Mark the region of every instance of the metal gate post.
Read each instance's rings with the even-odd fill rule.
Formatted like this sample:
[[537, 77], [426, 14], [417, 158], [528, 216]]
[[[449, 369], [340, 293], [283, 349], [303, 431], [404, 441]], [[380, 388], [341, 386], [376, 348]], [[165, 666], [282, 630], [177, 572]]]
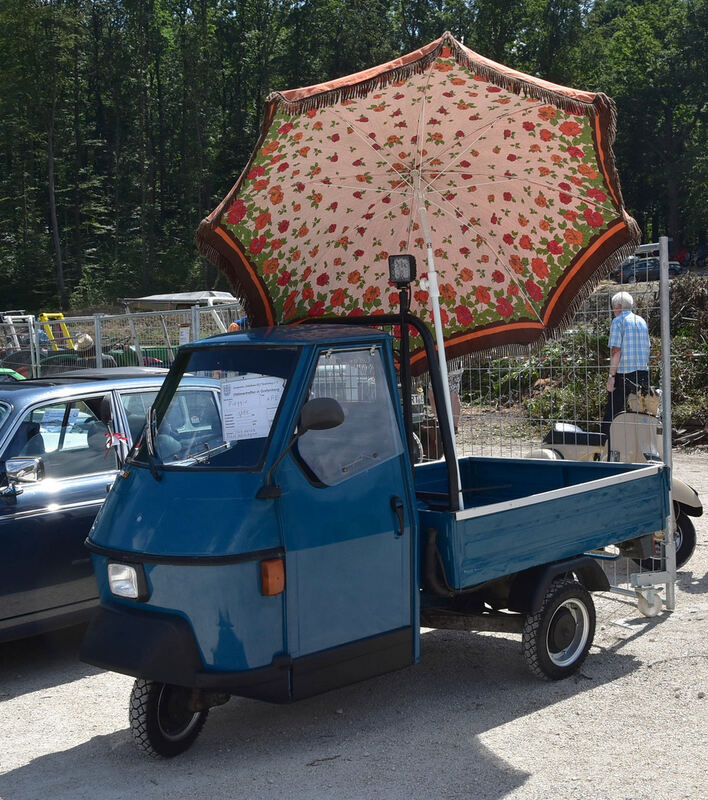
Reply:
[[138, 336], [133, 317], [131, 314], [128, 319], [133, 341], [135, 346], [137, 358], [138, 358], [139, 366], [145, 366], [144, 360]]
[[94, 346], [96, 362], [96, 367], [103, 368], [102, 336], [101, 314], [96, 314], [94, 317]]
[[200, 325], [199, 306], [196, 305], [191, 307], [191, 320], [192, 336], [191, 341], [194, 342], [200, 339]]
[[36, 378], [41, 377], [40, 372], [41, 350], [41, 345], [39, 341], [39, 334], [41, 330], [41, 325], [37, 325], [35, 319], [32, 315], [28, 320], [28, 329], [30, 345], [31, 371], [31, 377]]
[[[660, 309], [661, 315], [662, 397], [663, 453], [664, 462], [669, 468], [669, 474], [672, 475], [672, 420], [671, 397], [671, 357], [669, 285], [668, 260], [668, 237], [663, 236], [659, 238], [660, 252]], [[670, 508], [664, 545], [668, 579], [666, 585], [666, 606], [668, 610], [675, 610], [676, 554], [674, 532], [676, 523], [673, 506], [673, 499], [670, 487]]]

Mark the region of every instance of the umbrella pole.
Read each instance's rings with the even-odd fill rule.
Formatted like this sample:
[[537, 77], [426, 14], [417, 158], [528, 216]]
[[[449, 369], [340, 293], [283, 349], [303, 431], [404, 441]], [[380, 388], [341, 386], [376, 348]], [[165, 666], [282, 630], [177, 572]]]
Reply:
[[402, 401], [404, 420], [404, 425], [409, 452], [411, 465], [415, 464], [412, 422], [412, 410], [411, 395], [412, 391], [410, 371], [410, 354], [409, 333], [407, 320], [410, 304], [410, 290], [408, 286], [401, 286], [399, 290], [401, 343], [400, 354], [400, 378], [402, 390]]
[[454, 421], [452, 411], [446, 357], [445, 358], [444, 338], [440, 313], [439, 300], [439, 291], [434, 261], [433, 250], [424, 199], [421, 191], [418, 187], [418, 206], [427, 249], [428, 275], [428, 290], [432, 303], [438, 358], [443, 385], [443, 393], [445, 409], [452, 434], [453, 457], [458, 481], [458, 502], [459, 510], [464, 510], [464, 505], [454, 429]]

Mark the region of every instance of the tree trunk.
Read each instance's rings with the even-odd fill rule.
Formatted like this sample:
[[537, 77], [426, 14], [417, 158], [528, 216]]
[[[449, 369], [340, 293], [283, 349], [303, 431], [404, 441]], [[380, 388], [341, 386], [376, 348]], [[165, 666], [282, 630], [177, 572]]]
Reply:
[[56, 275], [60, 310], [63, 310], [66, 304], [64, 275], [61, 248], [56, 209], [55, 172], [54, 137], [56, 102], [57, 97], [53, 96], [47, 134], [48, 170], [48, 179], [50, 222], [55, 255]]

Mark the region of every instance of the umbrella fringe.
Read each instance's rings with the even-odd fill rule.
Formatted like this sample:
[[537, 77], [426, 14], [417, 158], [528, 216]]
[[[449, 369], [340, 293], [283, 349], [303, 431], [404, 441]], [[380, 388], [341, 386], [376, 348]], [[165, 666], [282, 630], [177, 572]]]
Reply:
[[242, 305], [249, 320], [253, 317], [253, 309], [243, 285], [232, 263], [212, 245], [209, 239], [212, 228], [206, 219], [199, 225], [196, 236], [197, 247], [201, 255], [222, 271], [232, 287], [232, 291]]
[[478, 61], [471, 57], [470, 52], [454, 38], [450, 32], [446, 32], [442, 38], [440, 46], [447, 45], [454, 52], [456, 59], [477, 76], [512, 92], [551, 103], [574, 115], [594, 115], [595, 109], [593, 104], [568, 96], [549, 88], [539, 86], [529, 81], [525, 81], [519, 78], [509, 76], [487, 64]]
[[[604, 261], [589, 281], [582, 288], [570, 304], [556, 326], [552, 329], [545, 329], [536, 341], [530, 344], [515, 344], [511, 343], [490, 347], [447, 360], [451, 370], [463, 368], [471, 360], [477, 363], [504, 357], [521, 356], [534, 354], [541, 350], [548, 342], [560, 339], [571, 326], [574, 318], [589, 296], [595, 292], [600, 282], [606, 278], [611, 271], [635, 252], [638, 238], [623, 245]], [[639, 233], [636, 223], [632, 220], [637, 230], [637, 238]]]
[[[547, 87], [539, 86], [529, 81], [507, 75], [488, 64], [470, 57], [472, 52], [463, 47], [449, 32], [445, 32], [434, 49], [415, 61], [379, 74], [366, 81], [323, 91], [291, 102], [281, 92], [273, 91], [266, 100], [292, 115], [337, 104], [347, 100], [364, 97], [372, 91], [383, 88], [392, 83], [408, 80], [412, 75], [422, 73], [439, 57], [443, 47], [448, 47], [453, 53], [457, 61], [481, 79], [513, 92], [554, 104], [566, 112], [581, 116], [594, 116], [599, 110], [595, 104], [571, 97]], [[610, 124], [610, 142], [614, 141], [616, 129], [616, 112], [613, 100], [600, 93], [595, 98], [609, 112]]]

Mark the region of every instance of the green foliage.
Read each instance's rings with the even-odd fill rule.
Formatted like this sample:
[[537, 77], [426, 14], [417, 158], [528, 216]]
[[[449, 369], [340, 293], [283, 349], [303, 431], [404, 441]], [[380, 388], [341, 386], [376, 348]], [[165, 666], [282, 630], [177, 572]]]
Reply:
[[271, 90], [307, 85], [357, 71], [422, 46], [448, 29], [477, 52], [548, 80], [606, 92], [617, 99], [619, 116], [616, 152], [626, 200], [650, 239], [668, 231], [676, 243], [695, 245], [705, 234], [708, 210], [705, 31], [708, 21], [708, 0], [439, 0], [201, 0], [197, 3], [172, 0], [5, 0], [0, 7], [0, 277], [4, 305], [38, 310], [95, 299], [109, 301], [123, 294], [212, 287], [220, 277], [197, 253], [193, 237], [198, 223], [219, 203], [246, 164], [259, 135], [263, 102]]

